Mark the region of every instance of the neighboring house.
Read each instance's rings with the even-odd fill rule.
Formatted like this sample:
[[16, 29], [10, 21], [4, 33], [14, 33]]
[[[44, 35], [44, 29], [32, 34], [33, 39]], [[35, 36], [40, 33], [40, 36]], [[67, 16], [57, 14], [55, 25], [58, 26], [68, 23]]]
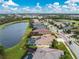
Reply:
[[52, 44], [53, 39], [55, 39], [55, 36], [50, 35], [52, 34], [47, 34], [42, 36], [35, 42], [35, 43], [37, 47], [42, 48], [46, 47], [50, 47]]
[[45, 28], [46, 30], [46, 26], [41, 23], [33, 23], [33, 28], [38, 29], [44, 29]]
[[31, 36], [31, 37], [28, 42], [29, 45], [35, 45], [35, 41], [39, 39], [41, 37], [39, 36]]
[[70, 30], [74, 28], [75, 27], [67, 26], [69, 27], [64, 27], [63, 30]]
[[31, 22], [31, 27], [32, 25], [33, 29], [46, 29], [47, 27], [37, 19], [33, 19]]
[[39, 23], [40, 21], [37, 19], [33, 19], [31, 20], [35, 23]]
[[47, 34], [51, 34], [51, 32], [47, 29], [35, 29], [37, 30], [33, 30], [31, 34], [32, 35], [40, 35]]
[[60, 50], [48, 48], [38, 48], [34, 54], [33, 55], [32, 59], [60, 59], [60, 57], [64, 55], [64, 52]]
[[37, 36], [32, 36], [29, 40], [28, 44], [32, 45], [36, 45], [38, 47], [50, 47], [52, 43], [53, 39], [55, 39], [55, 36], [53, 36], [50, 34], [45, 34], [47, 35]]
[[39, 21], [39, 20], [34, 22], [34, 20], [33, 20], [29, 23], [32, 23], [30, 25], [35, 29], [42, 29], [47, 27], [42, 23]]

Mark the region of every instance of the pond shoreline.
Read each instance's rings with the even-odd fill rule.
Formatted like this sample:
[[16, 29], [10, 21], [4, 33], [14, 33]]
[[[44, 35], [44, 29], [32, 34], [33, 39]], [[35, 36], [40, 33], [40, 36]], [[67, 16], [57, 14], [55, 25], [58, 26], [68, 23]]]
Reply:
[[20, 21], [17, 20], [17, 21], [10, 22], [0, 25], [0, 29], [4, 28], [6, 26], [13, 24], [25, 22], [28, 22], [28, 20], [24, 20]]
[[[15, 21], [15, 23], [16, 23], [23, 22], [28, 23], [28, 27], [27, 27], [23, 36], [22, 37], [20, 42], [14, 46], [10, 48], [5, 49], [5, 58], [8, 59], [21, 59], [22, 57], [26, 52], [28, 48], [24, 49], [24, 47], [26, 43], [26, 42], [28, 39], [28, 37], [30, 33], [32, 30], [32, 28], [30, 28], [29, 23], [29, 19], [27, 20], [23, 21], [25, 20], [21, 21], [16, 21], [18, 22]], [[6, 24], [10, 24], [9, 25], [14, 23], [14, 22], [11, 22]]]

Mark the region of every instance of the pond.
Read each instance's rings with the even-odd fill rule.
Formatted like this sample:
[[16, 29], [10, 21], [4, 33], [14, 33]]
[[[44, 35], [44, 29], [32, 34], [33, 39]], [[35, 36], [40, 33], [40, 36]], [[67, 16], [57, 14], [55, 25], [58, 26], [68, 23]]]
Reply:
[[11, 24], [10, 25], [3, 27], [5, 28], [0, 29], [0, 44], [4, 46], [5, 48], [9, 48], [15, 45], [20, 42], [21, 39], [25, 32], [27, 27], [28, 27], [28, 23], [21, 22], [23, 23], [19, 23]]

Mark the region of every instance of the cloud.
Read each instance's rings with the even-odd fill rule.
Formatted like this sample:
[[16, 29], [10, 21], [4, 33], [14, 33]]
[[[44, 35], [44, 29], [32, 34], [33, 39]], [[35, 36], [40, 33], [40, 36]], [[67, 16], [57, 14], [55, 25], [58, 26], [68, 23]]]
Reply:
[[47, 7], [51, 9], [52, 9], [53, 4], [52, 6], [52, 4], [47, 4]]
[[65, 1], [66, 4], [70, 4], [74, 3], [79, 2], [79, 0], [69, 0]]
[[21, 8], [23, 12], [28, 13], [38, 13], [42, 12], [43, 9], [42, 8], [40, 5], [40, 3], [37, 3], [35, 7], [33, 7], [33, 8], [28, 6], [23, 8]]
[[35, 8], [39, 9], [43, 8], [40, 6], [40, 3], [37, 3], [35, 7]]
[[33, 9], [29, 12], [34, 13], [42, 13], [42, 9], [32, 8]]
[[68, 6], [67, 5], [63, 5], [62, 8], [68, 8]]
[[4, 2], [3, 5], [6, 6], [20, 6], [11, 0], [8, 1]]
[[69, 11], [73, 13], [74, 12], [79, 11], [79, 7], [78, 7], [77, 3], [79, 3], [79, 0], [67, 0], [68, 1], [65, 1], [66, 6], [67, 5]]
[[17, 7], [13, 8], [9, 8], [11, 9], [9, 10], [16, 11], [19, 9]]
[[68, 0], [70, 1], [76, 3], [74, 2], [79, 2], [79, 0]]
[[22, 8], [22, 10], [26, 12], [30, 12], [31, 11], [30, 7], [27, 6], [27, 7]]
[[56, 2], [52, 5], [59, 6], [59, 2]]
[[71, 2], [68, 0], [63, 3], [68, 4]]
[[1, 4], [3, 8], [3, 10], [9, 11], [13, 11], [12, 12], [17, 10], [17, 7], [20, 6], [11, 0], [5, 1], [1, 0], [2, 2], [2, 4]]
[[60, 4], [58, 3], [60, 2], [55, 2], [54, 4], [53, 2], [53, 10], [56, 12], [60, 12], [58, 13], [62, 12], [62, 9]]
[[7, 8], [8, 8], [8, 5], [4, 4], [2, 4], [2, 7]]
[[0, 0], [0, 4], [4, 3], [3, 2], [3, 0]]
[[35, 7], [31, 8], [33, 7], [30, 8], [29, 6], [22, 8], [23, 12], [28, 13], [38, 13], [42, 12], [42, 6], [41, 8], [40, 3], [37, 3]]
[[[77, 14], [77, 10], [79, 13], [79, 7], [76, 2], [79, 2], [79, 0], [69, 0], [65, 1], [63, 5], [62, 5], [58, 2], [56, 2], [52, 4], [46, 4], [44, 7], [40, 6], [40, 3], [36, 3], [36, 6], [32, 7], [27, 6], [25, 7], [17, 7], [20, 6], [11, 0], [7, 1], [4, 1], [2, 5], [5, 10], [8, 11], [16, 12], [21, 13], [21, 12], [26, 13], [71, 13], [76, 12]], [[4, 0], [0, 0], [2, 2]], [[15, 6], [13, 7], [10, 6]]]
[[37, 3], [35, 7], [31, 8], [32, 10], [29, 12], [34, 13], [41, 13], [43, 9], [40, 5], [40, 3]]
[[59, 3], [60, 2], [56, 2], [52, 4], [47, 4], [48, 10], [48, 12], [61, 12], [62, 11], [61, 6]]

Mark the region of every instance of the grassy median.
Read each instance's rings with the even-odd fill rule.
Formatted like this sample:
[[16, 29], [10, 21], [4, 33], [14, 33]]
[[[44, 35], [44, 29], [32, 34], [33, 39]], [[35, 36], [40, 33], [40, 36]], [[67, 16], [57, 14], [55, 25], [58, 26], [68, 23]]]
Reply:
[[64, 51], [64, 56], [60, 58], [63, 59], [73, 59], [69, 52], [63, 43], [59, 43], [61, 44], [57, 46], [57, 48]]
[[64, 56], [63, 56], [59, 59], [73, 59], [69, 52], [63, 43], [60, 43], [55, 40], [56, 41], [52, 42], [52, 46], [50, 47], [57, 49], [64, 51]]

